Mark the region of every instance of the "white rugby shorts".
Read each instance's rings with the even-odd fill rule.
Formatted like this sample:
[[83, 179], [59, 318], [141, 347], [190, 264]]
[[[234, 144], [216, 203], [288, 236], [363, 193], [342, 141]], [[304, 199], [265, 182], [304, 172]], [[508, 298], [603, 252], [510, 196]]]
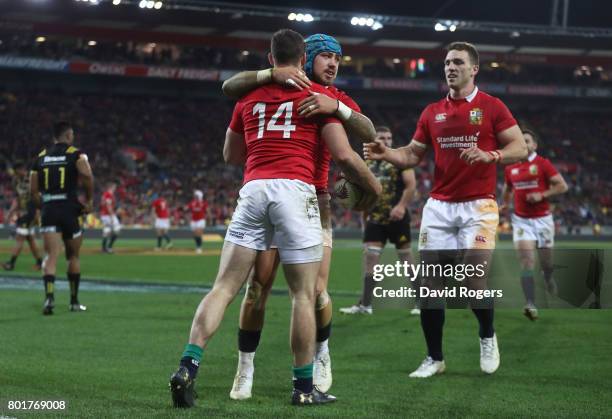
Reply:
[[168, 230], [170, 227], [170, 219], [168, 218], [156, 218], [155, 223], [155, 229], [160, 230]]
[[111, 233], [109, 232], [118, 233], [121, 229], [121, 225], [116, 215], [102, 215], [101, 220], [103, 228], [103, 233], [106, 234]]
[[537, 244], [537, 248], [552, 248], [554, 245], [554, 239], [555, 229], [553, 216], [549, 215], [541, 217], [531, 218], [527, 218], [521, 217], [515, 214], [512, 214], [511, 219], [512, 222], [513, 238], [514, 243], [521, 241], [535, 241]]
[[206, 226], [206, 220], [204, 219], [196, 221], [191, 221], [190, 223], [190, 227], [192, 231], [199, 230], [204, 230]]
[[463, 202], [448, 202], [429, 198], [423, 209], [418, 246], [419, 250], [448, 250], [471, 249], [494, 249], [496, 232], [499, 221], [498, 205], [494, 199], [480, 199]]
[[322, 230], [317, 199], [314, 186], [298, 180], [284, 179], [258, 179], [249, 182], [242, 187], [239, 193], [238, 203], [225, 237], [226, 241], [255, 250], [266, 250], [270, 248], [274, 238], [274, 244], [278, 247], [281, 263], [306, 263], [320, 261], [322, 257]]

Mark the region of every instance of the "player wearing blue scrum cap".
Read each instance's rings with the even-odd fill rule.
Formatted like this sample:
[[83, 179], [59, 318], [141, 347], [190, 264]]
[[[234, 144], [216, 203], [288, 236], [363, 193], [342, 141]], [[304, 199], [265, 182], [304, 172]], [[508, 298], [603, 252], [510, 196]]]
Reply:
[[[298, 113], [306, 118], [316, 115], [335, 115], [341, 120], [346, 130], [364, 142], [371, 141], [377, 135], [370, 119], [361, 114], [359, 106], [345, 93], [333, 86], [342, 56], [341, 46], [335, 38], [324, 34], [314, 34], [305, 39], [306, 57], [304, 71], [294, 68], [279, 68], [242, 72], [225, 81], [223, 85], [223, 92], [230, 97], [238, 98], [264, 84], [275, 83], [302, 90], [307, 89], [315, 82], [325, 86], [328, 95], [313, 93], [298, 104]], [[264, 320], [265, 304], [274, 280], [278, 263], [276, 248], [259, 254], [254, 275], [248, 282], [248, 288], [242, 303], [238, 337], [239, 347], [239, 362], [230, 397], [237, 400], [250, 399], [253, 382], [255, 351], [259, 343]], [[317, 343], [314, 364], [314, 383], [320, 391], [327, 392], [332, 383], [331, 361], [328, 346], [328, 340], [331, 332], [332, 306], [327, 290], [332, 249], [331, 212], [328, 184], [330, 154], [324, 145], [320, 150], [315, 180], [323, 233], [323, 258], [317, 279], [316, 296]]]

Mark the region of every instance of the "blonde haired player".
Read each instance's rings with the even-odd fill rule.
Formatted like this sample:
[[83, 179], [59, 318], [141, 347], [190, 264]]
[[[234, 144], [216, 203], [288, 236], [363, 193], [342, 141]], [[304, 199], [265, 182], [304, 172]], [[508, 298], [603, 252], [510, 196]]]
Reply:
[[535, 303], [535, 289], [534, 278], [535, 254], [537, 250], [546, 286], [548, 292], [554, 295], [557, 288], [553, 276], [552, 249], [554, 245], [554, 238], [555, 226], [548, 199], [553, 196], [565, 193], [568, 189], [566, 182], [549, 160], [537, 154], [538, 138], [534, 131], [523, 129], [523, 135], [529, 151], [528, 158], [505, 168], [505, 183], [502, 196], [503, 200], [502, 211], [508, 207], [511, 199], [514, 194], [514, 207], [512, 215], [513, 242], [518, 253], [521, 266], [521, 283], [526, 301], [523, 312], [526, 317], [532, 321], [536, 320], [539, 316]]

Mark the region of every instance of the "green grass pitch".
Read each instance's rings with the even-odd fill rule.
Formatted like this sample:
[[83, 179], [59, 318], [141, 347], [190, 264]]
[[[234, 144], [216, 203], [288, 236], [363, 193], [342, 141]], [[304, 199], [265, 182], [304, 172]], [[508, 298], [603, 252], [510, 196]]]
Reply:
[[[477, 323], [469, 310], [448, 310], [444, 337], [447, 373], [427, 380], [408, 379], [408, 373], [419, 365], [425, 350], [418, 317], [410, 317], [405, 309], [378, 309], [373, 316], [352, 317], [339, 315], [337, 308], [355, 303], [360, 288], [361, 249], [357, 241], [337, 241], [332, 266], [330, 289], [334, 304], [333, 332], [330, 340], [334, 377], [331, 393], [339, 397], [335, 405], [301, 409], [290, 407], [291, 359], [288, 343], [289, 299], [283, 291], [270, 297], [265, 328], [257, 355], [253, 399], [241, 403], [228, 399], [237, 361], [236, 334], [240, 295], [229, 308], [219, 331], [205, 351], [197, 385], [199, 397], [197, 407], [186, 412], [171, 409], [167, 381], [177, 363], [187, 338], [193, 313], [201, 297], [199, 293], [82, 291], [80, 300], [90, 308], [87, 313], [68, 313], [68, 292], [60, 286], [56, 294], [55, 315], [43, 318], [40, 311], [43, 299], [42, 284], [34, 289], [0, 288], [0, 417], [68, 416], [73, 417], [372, 417], [611, 417], [610, 393], [612, 378], [612, 310], [542, 309], [540, 320], [532, 324], [522, 316], [519, 309], [503, 309], [496, 311], [496, 325], [502, 356], [501, 368], [492, 376], [484, 376], [479, 370]], [[99, 241], [88, 241], [81, 261], [85, 279], [140, 284], [210, 285], [216, 272], [221, 243], [206, 243], [207, 255], [192, 255], [192, 241], [175, 241], [176, 251], [152, 253], [153, 241], [118, 240], [116, 255], [99, 254]], [[7, 410], [9, 400], [66, 400], [67, 410], [51, 412]], [[31, 269], [32, 257], [24, 250], [12, 275], [39, 277]], [[0, 258], [5, 259], [12, 242], [0, 240]], [[594, 247], [588, 243], [558, 243], [569, 248]], [[393, 251], [385, 251], [384, 262], [393, 262]], [[280, 276], [275, 286], [280, 291], [287, 289]], [[520, 284], [516, 277], [516, 295], [520, 297]], [[509, 273], [517, 262], [507, 261]], [[596, 243], [595, 247], [611, 247], [606, 243]], [[510, 243], [500, 243], [500, 247], [512, 248]]]

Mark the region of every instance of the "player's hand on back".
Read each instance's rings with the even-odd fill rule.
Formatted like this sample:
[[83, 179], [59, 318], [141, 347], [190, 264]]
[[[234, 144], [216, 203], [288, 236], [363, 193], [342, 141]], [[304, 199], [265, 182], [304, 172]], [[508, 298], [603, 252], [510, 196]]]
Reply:
[[368, 143], [363, 144], [363, 154], [365, 160], [383, 160], [388, 149], [385, 144], [383, 140], [375, 140], [374, 142]]
[[309, 96], [301, 101], [298, 105], [298, 113], [305, 117], [309, 117], [321, 114], [330, 115], [335, 114], [338, 109], [339, 104], [338, 100], [330, 97], [324, 94], [309, 92]]
[[311, 86], [311, 82], [306, 75], [302, 69], [290, 66], [285, 67], [274, 68], [272, 72], [272, 81], [277, 84], [285, 86], [291, 86], [299, 90], [307, 89]]
[[472, 165], [478, 163], [483, 163], [487, 164], [493, 162], [494, 158], [490, 153], [482, 150], [475, 146], [475, 147], [466, 148], [461, 150], [460, 158], [466, 161], [467, 164]]
[[390, 216], [389, 216], [392, 221], [399, 221], [403, 219], [406, 213], [406, 208], [401, 205], [397, 205], [392, 208], [390, 212]]

